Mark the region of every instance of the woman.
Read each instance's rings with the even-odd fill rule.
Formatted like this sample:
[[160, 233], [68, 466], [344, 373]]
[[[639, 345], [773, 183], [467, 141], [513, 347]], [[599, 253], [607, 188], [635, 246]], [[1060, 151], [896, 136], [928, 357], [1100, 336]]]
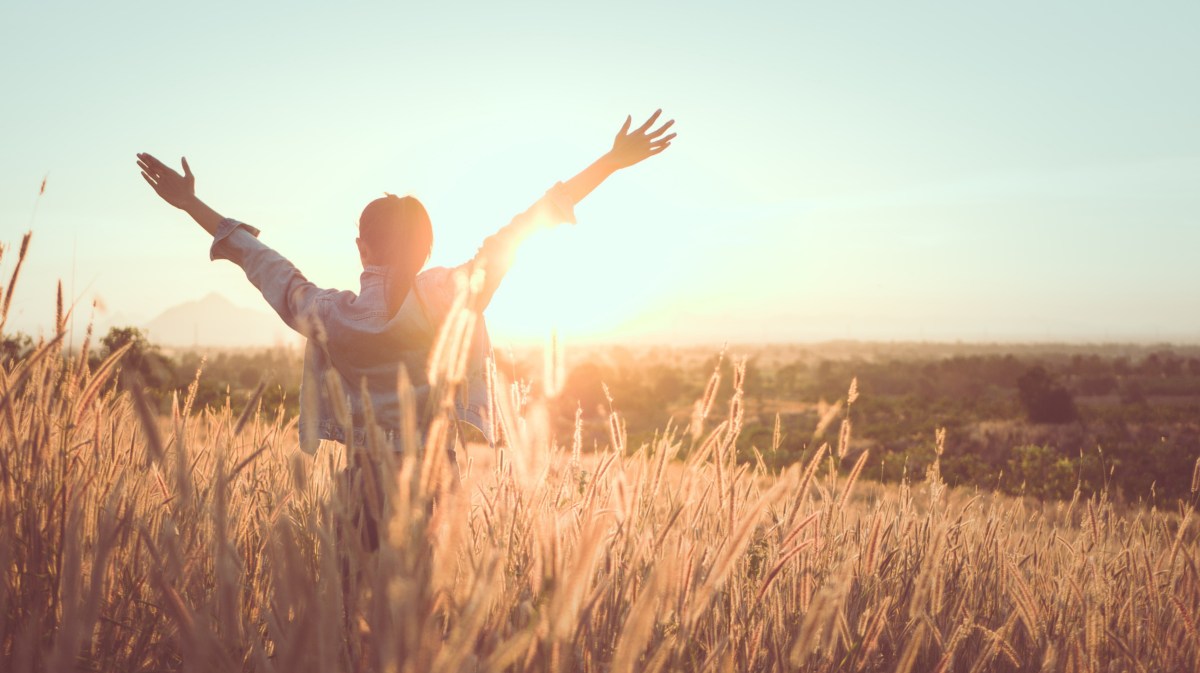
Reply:
[[[653, 128], [661, 109], [634, 130], [628, 117], [613, 141], [611, 149], [573, 178], [555, 185], [542, 198], [485, 241], [474, 258], [454, 270], [442, 267], [421, 271], [430, 254], [433, 239], [430, 219], [417, 198], [388, 195], [368, 204], [361, 215], [357, 243], [363, 268], [359, 293], [321, 288], [308, 281], [290, 261], [258, 240], [259, 229], [222, 216], [195, 196], [194, 177], [184, 157], [182, 175], [145, 152], [136, 156], [144, 178], [164, 201], [188, 213], [213, 239], [209, 258], [236, 262], [284, 322], [307, 338], [301, 395], [300, 447], [311, 455], [323, 438], [361, 447], [376, 426], [393, 448], [401, 452], [409, 441], [422, 441], [436, 412], [449, 405], [457, 418], [478, 428], [490, 442], [494, 442], [485, 374], [490, 345], [481, 315], [512, 262], [514, 250], [533, 230], [574, 220], [574, 207], [610, 175], [664, 151], [677, 134], [667, 132], [674, 120]], [[440, 338], [454, 340], [453, 329], [459, 330], [469, 349], [441, 374], [429, 366], [446, 362], [447, 357], [431, 358]], [[415, 428], [405, 428], [403, 398], [410, 390], [397, 382], [406, 376], [420, 416]], [[461, 386], [457, 394], [444, 394], [447, 383]], [[451, 315], [462, 316], [446, 328]]]

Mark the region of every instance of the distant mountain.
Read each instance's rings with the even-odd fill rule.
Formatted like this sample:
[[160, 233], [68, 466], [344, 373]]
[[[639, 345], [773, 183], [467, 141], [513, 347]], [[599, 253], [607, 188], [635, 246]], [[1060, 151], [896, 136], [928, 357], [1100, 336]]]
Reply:
[[201, 299], [187, 302], [168, 309], [144, 325], [152, 342], [165, 346], [186, 347], [194, 346], [213, 347], [268, 346], [294, 343], [298, 337], [275, 315], [264, 311], [237, 306], [218, 293], [212, 293]]

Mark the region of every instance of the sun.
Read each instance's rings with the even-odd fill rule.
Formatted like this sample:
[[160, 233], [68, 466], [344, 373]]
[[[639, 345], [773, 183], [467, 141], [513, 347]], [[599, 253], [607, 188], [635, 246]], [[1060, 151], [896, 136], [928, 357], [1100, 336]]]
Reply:
[[544, 340], [552, 331], [569, 340], [604, 341], [619, 340], [623, 335], [622, 330], [649, 306], [656, 296], [635, 268], [629, 268], [623, 244], [610, 237], [595, 236], [572, 227], [559, 227], [525, 241], [513, 266], [486, 312], [489, 328], [497, 337], [519, 340]]

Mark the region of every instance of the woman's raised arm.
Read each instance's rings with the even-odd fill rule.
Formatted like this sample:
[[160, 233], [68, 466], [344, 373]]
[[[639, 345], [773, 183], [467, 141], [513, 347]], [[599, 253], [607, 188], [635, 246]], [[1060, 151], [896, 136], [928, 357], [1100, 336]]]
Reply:
[[477, 268], [481, 266], [484, 272], [484, 284], [478, 296], [477, 306], [480, 311], [489, 303], [493, 294], [510, 267], [516, 250], [529, 235], [540, 228], [567, 222], [574, 223], [574, 207], [616, 171], [632, 166], [665, 150], [676, 136], [676, 133], [665, 134], [675, 120], [668, 121], [652, 131], [650, 130], [662, 113], [659, 109], [639, 127], [631, 131], [632, 118], [628, 117], [614, 139], [612, 148], [589, 166], [566, 182], [558, 183], [540, 199], [495, 234], [487, 238], [470, 264]]

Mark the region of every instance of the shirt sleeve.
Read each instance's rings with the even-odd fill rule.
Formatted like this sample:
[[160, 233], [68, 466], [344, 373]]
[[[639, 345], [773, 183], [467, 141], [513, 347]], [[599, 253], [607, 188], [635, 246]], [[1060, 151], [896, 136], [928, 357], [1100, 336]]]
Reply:
[[210, 251], [210, 260], [229, 260], [240, 266], [249, 280], [260, 292], [269, 304], [289, 327], [306, 336], [313, 336], [316, 329], [316, 310], [318, 298], [332, 290], [322, 290], [308, 280], [290, 261], [258, 239], [259, 229], [227, 217], [218, 225]]

